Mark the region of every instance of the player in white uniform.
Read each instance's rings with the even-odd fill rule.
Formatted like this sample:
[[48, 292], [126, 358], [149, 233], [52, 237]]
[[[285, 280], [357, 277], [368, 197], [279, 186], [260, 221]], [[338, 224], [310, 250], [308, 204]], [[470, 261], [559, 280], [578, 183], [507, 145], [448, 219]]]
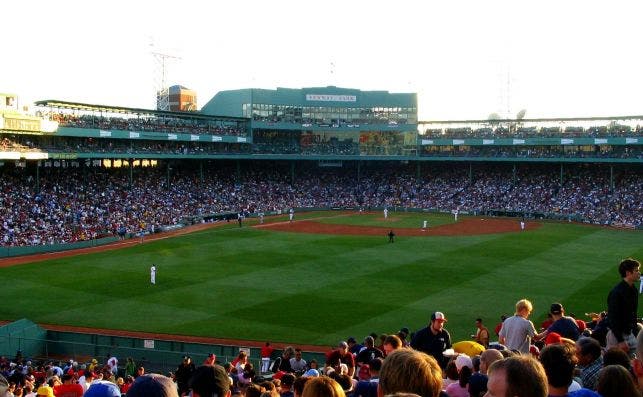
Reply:
[[423, 229], [427, 229], [428, 225], [428, 221], [426, 220], [424, 220], [423, 223]]
[[525, 228], [525, 221], [523, 220], [520, 221], [520, 226], [521, 230], [524, 230]]
[[294, 209], [292, 208], [290, 208], [289, 213], [289, 222], [293, 222], [294, 214]]
[[386, 208], [384, 208], [383, 213], [384, 219], [387, 219], [388, 217], [388, 209]]
[[156, 268], [154, 264], [153, 264], [150, 269], [150, 281], [152, 285], [155, 285], [156, 272]]

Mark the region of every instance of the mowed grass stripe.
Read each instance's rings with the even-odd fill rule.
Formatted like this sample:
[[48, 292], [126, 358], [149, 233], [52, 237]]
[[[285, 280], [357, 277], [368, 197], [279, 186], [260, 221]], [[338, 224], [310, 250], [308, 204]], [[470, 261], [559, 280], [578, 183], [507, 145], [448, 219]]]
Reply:
[[[26, 317], [35, 321], [186, 334], [301, 343], [333, 344], [349, 335], [360, 338], [370, 332], [396, 332], [402, 325], [414, 329], [424, 326], [431, 310], [444, 310], [449, 318], [448, 328], [456, 340], [466, 338], [473, 331], [473, 319], [481, 315], [491, 327], [501, 313], [511, 314], [515, 301], [524, 295], [533, 299], [536, 306], [535, 317], [542, 316], [555, 296], [579, 314], [576, 296], [594, 311], [600, 310], [609, 289], [617, 280], [616, 265], [623, 256], [642, 257], [643, 233], [547, 222], [542, 228], [526, 232], [464, 237], [404, 237], [389, 245], [385, 236], [337, 236], [273, 232], [265, 229], [239, 228], [232, 224], [178, 238], [145, 243], [129, 249], [1, 269], [0, 276], [10, 281], [0, 296], [6, 303], [1, 318], [12, 319]], [[159, 269], [157, 286], [149, 286], [149, 266], [155, 262]]]

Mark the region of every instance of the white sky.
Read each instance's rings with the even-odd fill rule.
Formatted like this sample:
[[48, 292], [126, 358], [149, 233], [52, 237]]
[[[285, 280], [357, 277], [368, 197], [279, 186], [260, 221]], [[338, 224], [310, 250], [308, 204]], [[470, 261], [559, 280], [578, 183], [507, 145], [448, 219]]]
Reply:
[[438, 1], [330, 0], [160, 1], [112, 0], [107, 2], [10, 0], [2, 3], [2, 37], [0, 49], [0, 91], [18, 94], [22, 105], [43, 98], [132, 107], [153, 108], [160, 75], [151, 50], [182, 58], [168, 61], [166, 79], [169, 85], [180, 84], [197, 91], [199, 109], [219, 90], [246, 88], [306, 87], [331, 85], [366, 90], [387, 90], [391, 92], [418, 92], [420, 120], [485, 118], [492, 112], [513, 116], [524, 107], [528, 117], [561, 117], [643, 115], [643, 90], [642, 1], [516, 0]]

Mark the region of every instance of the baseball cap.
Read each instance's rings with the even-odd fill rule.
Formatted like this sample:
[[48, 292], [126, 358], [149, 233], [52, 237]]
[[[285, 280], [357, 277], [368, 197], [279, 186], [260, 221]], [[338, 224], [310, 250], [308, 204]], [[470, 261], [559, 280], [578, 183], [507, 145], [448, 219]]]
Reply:
[[562, 304], [558, 303], [552, 303], [552, 304], [550, 308], [550, 313], [558, 315], [562, 313], [563, 309], [563, 308]]
[[83, 397], [120, 397], [121, 393], [117, 385], [111, 382], [107, 381], [94, 381], [90, 386], [84, 394]]
[[561, 335], [555, 332], [552, 332], [548, 333], [545, 339], [545, 344], [548, 345], [553, 344], [557, 344], [561, 343]]
[[355, 338], [351, 336], [351, 338], [350, 336], [347, 340], [348, 343], [356, 343], [356, 342]]
[[456, 357], [455, 361], [456, 367], [459, 372], [464, 366], [470, 367], [468, 368], [473, 369], [473, 364], [471, 359], [468, 355], [464, 354], [460, 354]]
[[446, 322], [447, 320], [445, 316], [442, 312], [436, 311], [438, 312], [433, 312], [431, 315], [431, 321], [440, 320], [438, 321]]
[[305, 372], [302, 376], [305, 377], [319, 377], [320, 375], [318, 370], [314, 369], [309, 369], [309, 370]]

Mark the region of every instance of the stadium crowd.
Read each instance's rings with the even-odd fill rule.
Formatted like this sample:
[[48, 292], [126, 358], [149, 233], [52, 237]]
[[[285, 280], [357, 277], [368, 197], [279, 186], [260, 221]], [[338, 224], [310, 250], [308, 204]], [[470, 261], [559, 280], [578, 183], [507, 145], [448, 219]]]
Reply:
[[594, 126], [585, 128], [581, 126], [551, 127], [524, 126], [519, 123], [513, 122], [512, 126], [507, 124], [492, 126], [487, 126], [478, 128], [466, 127], [436, 128], [426, 128], [422, 136], [426, 138], [521, 138], [558, 137], [568, 138], [579, 137], [595, 137], [599, 138], [608, 137], [616, 137], [639, 136], [643, 133], [643, 126], [638, 125], [633, 128], [627, 125]]
[[607, 312], [589, 313], [587, 322], [567, 314], [560, 302], [551, 303], [548, 317], [537, 330], [529, 318], [533, 310], [533, 304], [525, 298], [516, 302], [514, 316], [504, 316], [491, 332], [478, 317], [470, 340], [453, 342], [447, 328], [447, 315], [438, 311], [430, 313], [426, 326], [411, 333], [406, 326], [391, 334], [369, 334], [360, 342], [351, 336], [327, 352], [323, 363], [305, 357], [301, 349], [288, 346], [277, 352], [268, 341], [254, 360], [261, 363], [256, 367], [244, 348], [231, 362], [218, 362], [215, 354], [209, 354], [201, 365], [196, 365], [186, 354], [173, 372], [163, 375], [146, 372], [145, 366], [129, 357], [119, 368], [119, 358], [108, 353], [103, 363], [94, 358], [83, 364], [72, 359], [66, 362], [40, 361], [26, 357], [19, 351], [13, 359], [0, 356], [0, 397], [44, 396], [67, 397], [176, 397], [180, 396], [263, 397], [522, 397], [641, 397], [643, 388], [643, 326], [637, 317], [639, 290], [635, 284], [641, 279], [640, 262], [631, 257], [619, 262], [618, 271], [623, 279], [609, 292]]
[[52, 120], [58, 122], [60, 127], [83, 128], [92, 128], [106, 130], [116, 130], [125, 131], [148, 132], [179, 133], [201, 135], [205, 134], [214, 135], [246, 136], [246, 132], [244, 127], [232, 122], [224, 123], [220, 121], [214, 120], [191, 118], [142, 116], [125, 118], [123, 117], [108, 117], [93, 115], [79, 115], [63, 113], [47, 112], [41, 112], [40, 115], [48, 117]]
[[235, 164], [222, 162], [202, 173], [190, 167], [190, 163], [174, 163], [171, 167], [135, 168], [130, 178], [130, 168], [113, 168], [91, 167], [79, 162], [59, 162], [60, 167], [53, 167], [50, 161], [40, 168], [38, 182], [33, 169], [5, 166], [0, 169], [0, 200], [1, 240], [3, 246], [19, 246], [74, 242], [112, 235], [124, 228], [129, 233], [158, 231], [160, 227], [184, 223], [187, 218], [242, 211], [250, 214], [298, 208], [426, 208], [483, 213], [491, 211], [522, 212], [529, 216], [538, 214], [605, 225], [637, 227], [643, 224], [643, 175], [635, 170], [623, 169], [614, 175], [614, 186], [611, 190], [608, 170], [598, 167], [569, 167], [562, 176], [557, 167], [523, 166], [514, 173], [509, 167], [493, 166], [479, 166], [471, 176], [467, 167], [451, 168], [436, 165], [419, 178], [414, 167], [399, 166], [389, 162], [389, 167], [363, 167], [358, 181], [356, 171], [299, 163], [293, 181], [288, 163], [272, 162], [250, 164], [237, 171]]

